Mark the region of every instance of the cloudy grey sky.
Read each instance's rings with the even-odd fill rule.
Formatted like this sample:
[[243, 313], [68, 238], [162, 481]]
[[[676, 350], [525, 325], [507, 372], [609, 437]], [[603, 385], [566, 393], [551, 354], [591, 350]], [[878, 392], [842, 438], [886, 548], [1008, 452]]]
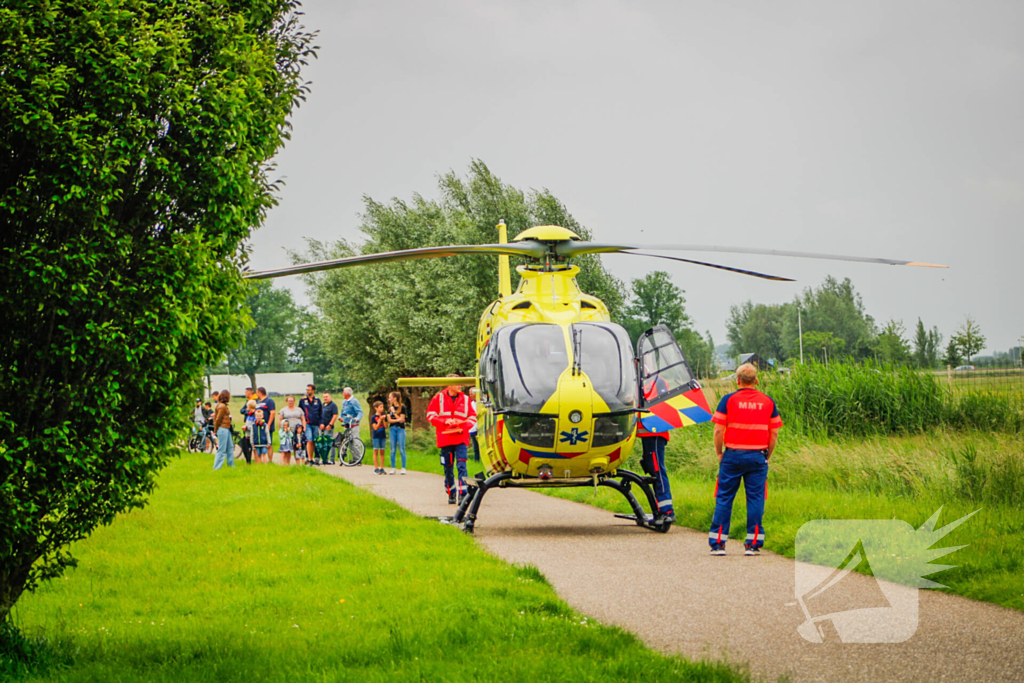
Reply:
[[[851, 278], [876, 321], [898, 318], [911, 330], [919, 316], [947, 336], [970, 313], [979, 322], [992, 350], [1007, 350], [1024, 332], [1018, 301], [1024, 286], [1024, 2], [723, 2], [386, 0], [371, 1], [305, 0], [306, 25], [319, 31], [320, 57], [307, 70], [313, 93], [294, 117], [294, 137], [276, 161], [286, 184], [280, 204], [253, 238], [253, 268], [283, 265], [286, 247], [302, 246], [300, 237], [357, 239], [363, 194], [378, 200], [435, 194], [437, 173], [466, 170], [471, 158], [480, 158], [503, 180], [521, 188], [549, 188], [599, 240], [720, 244], [890, 257], [949, 264], [949, 271], [718, 254], [696, 257], [793, 277], [798, 283], [775, 283], [683, 264], [606, 255], [610, 270], [627, 282], [653, 269], [666, 269], [686, 292], [687, 308], [697, 327], [724, 343], [728, 307], [742, 301], [783, 302], [829, 275]], [[280, 281], [301, 294], [297, 278]]]

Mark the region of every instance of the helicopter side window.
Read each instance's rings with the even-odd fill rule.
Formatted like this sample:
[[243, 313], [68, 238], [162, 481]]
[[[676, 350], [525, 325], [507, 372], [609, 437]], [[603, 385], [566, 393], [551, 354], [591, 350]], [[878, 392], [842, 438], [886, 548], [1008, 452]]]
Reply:
[[627, 332], [619, 325], [612, 323], [578, 323], [573, 325], [573, 333], [579, 348], [579, 367], [590, 379], [595, 391], [607, 405], [608, 412], [633, 411], [637, 406], [637, 387], [632, 346]]
[[492, 402], [492, 387], [495, 380], [494, 365], [491, 361], [491, 354], [490, 352], [491, 346], [489, 342], [483, 349], [480, 356], [477, 374], [481, 381], [480, 387], [481, 389], [481, 399], [485, 402]]
[[500, 410], [508, 412], [539, 413], [543, 407], [558, 390], [558, 379], [568, 366], [568, 355], [562, 328], [551, 324], [519, 324], [501, 327], [491, 338], [490, 351], [494, 375], [493, 383], [488, 380], [493, 389], [492, 394], [495, 403]]
[[639, 337], [637, 350], [643, 391], [643, 407], [658, 403], [697, 386], [692, 373], [675, 339], [664, 325], [659, 325]]

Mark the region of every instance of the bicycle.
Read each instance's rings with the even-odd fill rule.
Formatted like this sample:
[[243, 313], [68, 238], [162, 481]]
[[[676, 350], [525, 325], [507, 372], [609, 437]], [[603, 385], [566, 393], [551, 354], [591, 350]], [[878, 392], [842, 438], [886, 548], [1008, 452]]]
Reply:
[[343, 432], [335, 436], [335, 446], [338, 451], [340, 463], [345, 466], [349, 467], [359, 465], [363, 458], [365, 450], [365, 445], [358, 436], [358, 428], [354, 429], [348, 425]]
[[214, 431], [211, 424], [208, 423], [201, 428], [194, 430], [187, 443], [187, 451], [197, 453], [202, 452], [211, 453], [215, 450], [214, 439]]

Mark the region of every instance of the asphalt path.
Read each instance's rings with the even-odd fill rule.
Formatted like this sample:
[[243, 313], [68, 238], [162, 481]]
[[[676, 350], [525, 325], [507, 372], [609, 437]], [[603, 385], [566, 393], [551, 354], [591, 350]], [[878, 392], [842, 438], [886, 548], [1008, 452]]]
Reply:
[[[741, 543], [730, 542], [727, 557], [710, 557], [706, 533], [675, 527], [664, 535], [645, 530], [604, 510], [526, 490], [498, 489], [489, 491], [481, 506], [475, 536], [486, 549], [508, 562], [535, 564], [565, 601], [584, 615], [633, 631], [651, 648], [692, 658], [723, 659], [750, 670], [756, 679], [773, 681], [784, 675], [794, 682], [926, 681], [930, 682], [1024, 682], [1024, 613], [935, 591], [920, 590], [916, 633], [902, 643], [843, 643], [836, 632], [824, 632], [824, 643], [810, 643], [797, 633], [806, 617], [794, 598], [796, 561], [765, 551], [760, 557], [744, 557]], [[456, 506], [448, 506], [440, 476], [412, 471], [405, 475], [375, 475], [371, 466], [328, 467], [324, 470], [391, 500], [418, 515], [436, 517], [453, 515]], [[879, 587], [873, 578], [854, 573], [843, 578], [843, 593], [851, 604], [870, 604], [878, 599]]]

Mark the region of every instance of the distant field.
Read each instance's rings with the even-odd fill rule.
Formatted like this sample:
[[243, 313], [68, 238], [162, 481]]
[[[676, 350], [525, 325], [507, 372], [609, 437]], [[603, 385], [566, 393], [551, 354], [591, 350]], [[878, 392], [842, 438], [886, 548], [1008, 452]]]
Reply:
[[392, 503], [307, 467], [245, 467], [211, 472], [209, 455], [186, 455], [163, 471], [149, 507], [120, 517], [73, 547], [80, 566], [21, 599], [12, 616], [35, 652], [32, 665], [15, 664], [0, 647], [0, 679], [7, 681], [230, 682], [299, 681], [621, 681], [625, 680], [722, 681], [748, 680], [729, 667], [657, 655], [625, 631], [594, 623], [565, 606], [535, 568], [510, 566], [485, 552], [461, 532], [415, 516]]

